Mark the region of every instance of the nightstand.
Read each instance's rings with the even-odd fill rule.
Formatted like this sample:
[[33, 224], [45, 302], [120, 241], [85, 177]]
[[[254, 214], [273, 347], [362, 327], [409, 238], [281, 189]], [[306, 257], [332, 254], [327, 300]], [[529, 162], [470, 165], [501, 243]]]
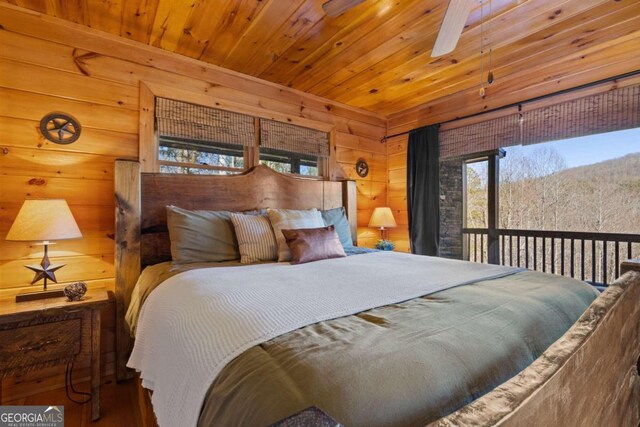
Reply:
[[[16, 303], [14, 299], [0, 299], [0, 364], [0, 379], [51, 366], [60, 365], [79, 360], [89, 360], [91, 368], [91, 392], [92, 420], [97, 420], [100, 415], [100, 338], [101, 320], [100, 309], [110, 302], [106, 289], [88, 291], [81, 301], [68, 302], [65, 297], [38, 300]], [[0, 384], [0, 401], [2, 396], [1, 383]]]

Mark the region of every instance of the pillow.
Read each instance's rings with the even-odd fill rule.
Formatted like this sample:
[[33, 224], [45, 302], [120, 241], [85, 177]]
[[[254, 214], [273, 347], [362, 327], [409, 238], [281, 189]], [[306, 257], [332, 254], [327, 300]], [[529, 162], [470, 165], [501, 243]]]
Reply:
[[242, 264], [254, 263], [264, 261], [275, 261], [278, 257], [278, 248], [274, 233], [268, 218], [263, 215], [246, 215], [233, 213], [231, 218], [238, 241]]
[[327, 259], [342, 257], [347, 257], [334, 226], [331, 225], [326, 227], [309, 229], [287, 230], [281, 230], [284, 236], [291, 253], [291, 264], [298, 264]]
[[321, 211], [321, 213], [325, 226], [334, 225], [340, 241], [344, 248], [349, 248], [353, 247], [353, 242], [351, 234], [350, 225], [348, 221], [344, 207], [337, 208]]
[[240, 258], [233, 226], [230, 220], [231, 211], [208, 211], [200, 210], [192, 211], [172, 206], [167, 206], [167, 225], [170, 237], [172, 258], [174, 263], [183, 264], [201, 262], [217, 262], [235, 260]]
[[278, 262], [290, 261], [291, 255], [284, 236], [281, 231], [284, 229], [298, 229], [317, 228], [324, 227], [325, 225], [320, 212], [316, 209], [308, 210], [269, 209], [268, 208], [267, 213], [276, 237], [278, 248]]

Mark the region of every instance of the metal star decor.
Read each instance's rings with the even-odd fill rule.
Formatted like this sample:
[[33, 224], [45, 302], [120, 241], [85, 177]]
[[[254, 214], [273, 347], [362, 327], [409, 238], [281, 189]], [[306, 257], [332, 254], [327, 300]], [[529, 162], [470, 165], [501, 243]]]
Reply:
[[40, 125], [40, 131], [45, 138], [55, 143], [62, 144], [69, 144], [74, 142], [80, 137], [81, 127], [77, 120], [68, 114], [60, 113], [51, 113], [42, 118]]
[[75, 135], [75, 130], [73, 129], [73, 125], [69, 122], [59, 118], [51, 119], [50, 123], [53, 124], [53, 128], [48, 130], [50, 134], [57, 133], [59, 140], [63, 140], [67, 139], [67, 136]]
[[45, 256], [39, 265], [26, 265], [25, 267], [35, 272], [35, 276], [31, 283], [32, 285], [40, 280], [44, 279], [44, 288], [46, 290], [47, 278], [57, 284], [57, 280], [55, 276], [55, 271], [59, 269], [66, 264], [60, 264], [52, 265], [49, 260], [48, 256]]

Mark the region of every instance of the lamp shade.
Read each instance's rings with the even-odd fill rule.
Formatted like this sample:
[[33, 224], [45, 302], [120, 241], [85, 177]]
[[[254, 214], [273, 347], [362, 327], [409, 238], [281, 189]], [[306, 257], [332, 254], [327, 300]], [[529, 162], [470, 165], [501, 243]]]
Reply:
[[29, 199], [24, 202], [7, 235], [5, 240], [16, 241], [41, 241], [60, 240], [81, 238], [82, 235], [65, 199]]
[[369, 223], [369, 227], [384, 228], [392, 228], [397, 226], [397, 225], [391, 210], [389, 207], [378, 207], [374, 209], [374, 210]]

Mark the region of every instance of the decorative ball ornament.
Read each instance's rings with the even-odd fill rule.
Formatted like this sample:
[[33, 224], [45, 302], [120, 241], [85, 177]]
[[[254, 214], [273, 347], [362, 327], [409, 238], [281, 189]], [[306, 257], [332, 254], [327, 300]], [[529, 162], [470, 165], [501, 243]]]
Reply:
[[63, 290], [64, 295], [68, 298], [68, 301], [80, 301], [85, 294], [87, 290], [87, 286], [86, 286], [85, 282], [80, 281], [67, 285]]
[[359, 176], [363, 178], [367, 176], [369, 172], [369, 166], [365, 159], [359, 159], [356, 163], [356, 172]]
[[74, 142], [80, 137], [81, 127], [78, 121], [73, 117], [67, 114], [58, 112], [52, 112], [43, 117], [40, 123], [40, 132], [46, 139], [57, 144], [70, 144]]

